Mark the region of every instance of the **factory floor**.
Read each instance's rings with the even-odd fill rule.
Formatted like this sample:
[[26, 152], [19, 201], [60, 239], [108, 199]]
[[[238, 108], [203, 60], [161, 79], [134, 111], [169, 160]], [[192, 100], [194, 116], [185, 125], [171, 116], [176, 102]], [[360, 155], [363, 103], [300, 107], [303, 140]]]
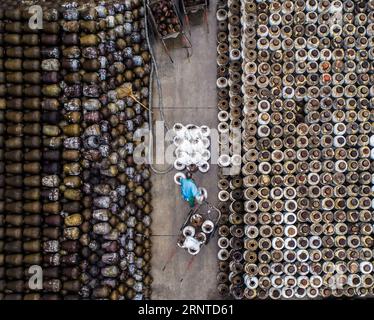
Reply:
[[[217, 251], [216, 237], [212, 239], [208, 245], [204, 247], [189, 266], [191, 256], [183, 250], [176, 247], [177, 235], [189, 210], [188, 203], [182, 200], [178, 188], [173, 179], [176, 169], [164, 175], [152, 174], [153, 189], [152, 238], [153, 247], [152, 256], [152, 275], [154, 279], [152, 299], [220, 299], [216, 289], [217, 257]], [[211, 1], [209, 15], [209, 34], [201, 14], [197, 14], [191, 21], [191, 40], [193, 47], [193, 54], [189, 61], [179, 39], [167, 41], [174, 63], [173, 65], [163, 50], [160, 42], [154, 43], [154, 48], [159, 68], [163, 94], [165, 116], [167, 123], [171, 126], [178, 121], [185, 124], [207, 125], [211, 128], [217, 128], [216, 85], [216, 24], [215, 11], [216, 1]], [[217, 200], [217, 165], [211, 165], [209, 173], [195, 173], [194, 178], [198, 185], [204, 187], [208, 190], [208, 201], [216, 205]], [[158, 97], [155, 92], [153, 103], [155, 118], [159, 120]], [[156, 166], [161, 169], [166, 167]]]

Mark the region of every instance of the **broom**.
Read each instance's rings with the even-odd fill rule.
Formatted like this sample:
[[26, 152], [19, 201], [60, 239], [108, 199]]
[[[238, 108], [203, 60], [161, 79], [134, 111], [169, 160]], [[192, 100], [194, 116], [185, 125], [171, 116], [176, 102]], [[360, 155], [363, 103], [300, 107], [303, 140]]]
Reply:
[[117, 98], [122, 99], [126, 97], [130, 97], [144, 108], [149, 111], [149, 108], [144, 105], [144, 104], [140, 102], [134, 94], [132, 88], [132, 84], [130, 83], [126, 83], [120, 87], [116, 90], [117, 94]]

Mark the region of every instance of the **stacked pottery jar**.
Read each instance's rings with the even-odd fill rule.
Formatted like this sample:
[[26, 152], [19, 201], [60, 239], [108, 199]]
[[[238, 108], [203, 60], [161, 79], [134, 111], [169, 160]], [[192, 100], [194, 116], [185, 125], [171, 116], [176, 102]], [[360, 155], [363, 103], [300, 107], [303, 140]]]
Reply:
[[243, 229], [243, 222], [241, 213], [243, 209], [242, 196], [242, 180], [240, 176], [241, 152], [241, 106], [242, 102], [241, 91], [241, 54], [240, 1], [230, 1], [226, 4], [220, 2], [217, 7], [218, 33], [218, 77], [217, 82], [219, 102], [218, 103], [219, 113], [218, 117], [220, 122], [218, 129], [220, 136], [220, 155], [218, 161], [220, 168], [219, 194], [220, 208], [223, 213], [222, 225], [219, 229], [220, 238], [218, 244], [220, 249], [218, 255], [220, 271], [218, 275], [219, 290], [222, 295], [226, 295], [230, 291], [233, 296], [240, 299], [243, 295], [241, 274], [243, 270], [241, 249], [243, 245], [242, 238], [244, 234]]
[[39, 57], [41, 60], [41, 75], [42, 91], [43, 95], [41, 99], [42, 152], [41, 157], [42, 167], [41, 182], [41, 197], [43, 217], [42, 224], [42, 230], [43, 240], [42, 244], [43, 258], [43, 292], [42, 299], [49, 300], [56, 300], [61, 298], [59, 294], [62, 286], [62, 279], [60, 267], [60, 243], [62, 220], [60, 213], [61, 208], [60, 203], [60, 179], [62, 170], [61, 145], [62, 147], [61, 132], [59, 126], [61, 107], [60, 101], [61, 97], [61, 90], [59, 85], [60, 79], [60, 64], [59, 60], [61, 56], [59, 45], [59, 24], [58, 6], [48, 8], [44, 8], [44, 27], [41, 36], [41, 48], [35, 47], [35, 52], [40, 52]]
[[[79, 265], [81, 273], [80, 279], [81, 285], [79, 293], [83, 299], [90, 299], [92, 290], [95, 290], [97, 285], [92, 280], [92, 276], [96, 275], [98, 271], [96, 264], [99, 258], [90, 250], [95, 249], [90, 244], [92, 240], [91, 235], [93, 227], [91, 222], [92, 216], [92, 212], [91, 208], [92, 204], [91, 175], [90, 171], [91, 165], [98, 160], [99, 150], [97, 150], [98, 145], [99, 133], [97, 127], [100, 120], [99, 111], [101, 104], [98, 98], [100, 94], [98, 91], [99, 77], [99, 68], [100, 68], [98, 48], [99, 40], [96, 34], [100, 21], [97, 13], [94, 8], [89, 7], [84, 11], [82, 11], [77, 19], [77, 25], [76, 30], [77, 36], [80, 40], [79, 55], [79, 60], [78, 72], [85, 87], [82, 99], [75, 101], [79, 102], [79, 110], [83, 119], [81, 136], [79, 140], [81, 144], [79, 148], [83, 151], [79, 156], [80, 157], [83, 171], [80, 177], [78, 189], [83, 191], [83, 201], [80, 208], [81, 212], [80, 218], [81, 232], [80, 243], [81, 247], [78, 250], [78, 256], [82, 258]], [[88, 86], [91, 86], [91, 95], [90, 91]], [[95, 171], [92, 175], [96, 175]]]
[[23, 187], [24, 183], [23, 178], [23, 142], [22, 138], [23, 128], [22, 92], [23, 90], [22, 67], [22, 59], [23, 51], [21, 39], [21, 14], [13, 6], [12, 10], [5, 12], [3, 19], [5, 31], [10, 33], [3, 37], [4, 45], [4, 58], [3, 69], [6, 73], [6, 81], [9, 85], [3, 88], [3, 96], [7, 97], [6, 108], [4, 119], [6, 122], [6, 131], [4, 131], [5, 167], [5, 204], [3, 213], [5, 230], [4, 235], [4, 244], [2, 252], [4, 253], [3, 265], [5, 269], [5, 279], [1, 289], [4, 294], [3, 299], [22, 299], [22, 295], [24, 286], [23, 278], [24, 272], [24, 264], [26, 257], [23, 253], [22, 246], [23, 234], [24, 230], [23, 225]]
[[[148, 121], [147, 109], [150, 65], [150, 58], [144, 35], [144, 4], [137, 1], [108, 2], [104, 4], [67, 2], [60, 3], [43, 2], [43, 30], [38, 32], [28, 27], [28, 5], [19, 10], [0, 11], [1, 25], [1, 65], [5, 72], [0, 74], [0, 140], [5, 150], [0, 153], [0, 160], [5, 162], [0, 168], [0, 172], [6, 174], [0, 180], [0, 199], [2, 207], [0, 218], [0, 245], [3, 249], [0, 257], [0, 299], [149, 299], [151, 294], [150, 260], [151, 256], [150, 228], [151, 218], [150, 172], [147, 166], [135, 161], [136, 142], [133, 133]], [[26, 272], [31, 264], [43, 267], [43, 290], [32, 290], [26, 286], [30, 275]]]
[[[245, 245], [245, 298], [297, 299], [322, 297], [365, 296], [373, 291], [372, 264], [374, 259], [370, 248], [373, 238], [371, 188], [372, 165], [370, 160], [370, 149], [372, 89], [372, 80], [368, 72], [372, 63], [371, 48], [372, 44], [373, 2], [333, 1], [301, 1], [245, 2], [245, 23], [256, 20], [255, 30], [244, 29], [243, 36], [245, 65], [244, 98], [246, 118], [245, 131], [254, 132], [256, 136], [244, 134], [245, 163], [243, 168], [245, 191]], [[249, 130], [251, 121], [254, 126]]]
[[81, 51], [85, 45], [80, 34], [80, 24], [79, 20], [82, 13], [77, 3], [65, 3], [61, 11], [62, 45], [60, 58], [63, 79], [62, 98], [63, 106], [60, 119], [59, 126], [62, 136], [62, 172], [60, 184], [61, 198], [61, 212], [64, 223], [60, 243], [60, 259], [62, 278], [62, 294], [64, 299], [78, 299], [78, 293], [80, 289], [80, 282], [76, 274], [79, 272], [78, 266], [82, 260], [81, 253], [81, 245], [84, 240], [84, 232], [87, 225], [84, 221], [82, 213], [82, 202], [84, 202], [81, 189], [82, 183], [82, 170], [81, 154], [82, 142], [80, 137], [82, 129], [80, 124], [82, 119], [82, 98], [83, 90], [81, 66]]
[[88, 245], [84, 254], [87, 260], [84, 264], [84, 285], [81, 291], [84, 298], [129, 299], [140, 299], [149, 296], [148, 253], [150, 243], [145, 234], [150, 222], [149, 218], [150, 208], [146, 201], [150, 199], [147, 190], [148, 170], [142, 165], [135, 165], [133, 155], [136, 145], [132, 142], [135, 129], [143, 124], [146, 113], [144, 107], [125, 94], [121, 87], [130, 83], [133, 91], [145, 105], [148, 91], [141, 86], [147, 86], [147, 67], [148, 55], [144, 46], [144, 40], [140, 33], [143, 25], [143, 9], [137, 2], [122, 4], [109, 4], [96, 7], [97, 18], [102, 26], [106, 25], [105, 31], [111, 40], [106, 42], [104, 37], [90, 36], [97, 42], [91, 44], [92, 49], [85, 51], [86, 61], [83, 67], [91, 68], [98, 62], [96, 91], [87, 84], [82, 90], [85, 97], [84, 107], [85, 130], [82, 135], [85, 161], [84, 181], [85, 205], [87, 214], [90, 218], [91, 226], [87, 239]]
[[230, 105], [229, 117], [230, 167], [229, 195], [230, 199], [229, 215], [228, 220], [230, 224], [230, 260], [229, 269], [230, 293], [236, 299], [241, 299], [243, 296], [243, 253], [242, 255], [244, 230], [243, 221], [243, 202], [242, 179], [240, 170], [242, 159], [241, 137], [242, 125], [242, 104], [243, 102], [241, 89], [242, 83], [242, 77], [241, 30], [241, 1], [228, 1], [229, 53], [230, 60], [229, 65], [229, 76], [228, 80], [229, 90], [229, 107]]
[[[41, 40], [40, 36], [36, 31], [29, 28], [27, 23], [29, 15], [23, 6], [20, 10], [22, 18], [21, 24], [23, 33], [22, 40], [23, 56], [27, 58], [23, 60], [23, 69], [22, 73], [23, 83], [23, 132], [22, 136], [23, 142], [23, 177], [24, 181], [23, 192], [23, 218], [24, 228], [22, 236], [24, 254], [27, 254], [28, 261], [24, 261], [24, 273], [27, 279], [29, 268], [34, 265], [42, 265], [42, 256], [41, 251], [42, 241], [41, 216], [42, 206], [40, 199], [41, 149], [42, 145], [41, 132], [41, 126], [40, 99], [42, 94], [41, 77], [41, 66], [39, 57], [33, 57], [33, 53], [36, 55], [35, 49], [39, 44]], [[29, 290], [27, 280], [24, 284], [25, 299], [39, 299], [40, 295], [33, 290]]]
[[[257, 206], [259, 182], [263, 178], [258, 173], [257, 169], [259, 153], [256, 149], [258, 124], [257, 103], [256, 99], [257, 95], [256, 78], [257, 66], [256, 55], [257, 57], [256, 44], [257, 10], [255, 1], [244, 1], [242, 4], [242, 21], [243, 31], [242, 46], [243, 62], [242, 66], [243, 72], [242, 78], [243, 82], [242, 89], [244, 106], [243, 111], [244, 118], [243, 121], [242, 142], [243, 146], [243, 162], [241, 171], [244, 177], [243, 182], [244, 212], [245, 234], [243, 257], [244, 255], [244, 262], [245, 280], [248, 274], [253, 276], [257, 274], [258, 268], [257, 252], [259, 248], [258, 238], [252, 237], [248, 237], [248, 229], [253, 229], [255, 237], [257, 233], [256, 225], [258, 220]], [[256, 291], [245, 285], [244, 294], [244, 298], [249, 299], [256, 296]]]
[[[227, 85], [228, 87], [229, 61], [228, 28], [228, 10], [227, 1], [219, 1], [217, 4], [216, 19], [217, 17], [217, 84], [218, 116], [219, 124], [218, 128], [219, 134], [219, 154], [221, 158], [225, 155], [229, 162], [228, 121], [229, 99]], [[220, 238], [218, 243], [219, 247], [218, 264], [219, 271], [217, 275], [218, 289], [220, 295], [225, 296], [229, 294], [229, 282], [228, 277], [229, 269], [228, 252], [229, 242], [228, 238], [229, 234], [228, 220], [229, 206], [229, 196], [228, 191], [229, 177], [222, 176], [219, 181], [219, 208], [222, 214], [218, 233]]]
[[[4, 213], [5, 205], [4, 201], [5, 197], [5, 159], [4, 140], [4, 136], [6, 131], [6, 127], [4, 119], [6, 107], [5, 86], [6, 79], [5, 74], [3, 70], [3, 66], [5, 54], [5, 49], [2, 47], [0, 47], [0, 64], [1, 68], [0, 75], [0, 248], [4, 247], [5, 217]], [[5, 277], [4, 252], [2, 248], [0, 255], [0, 297], [1, 301], [4, 297]], [[0, 7], [0, 25], [2, 30], [4, 23], [3, 21], [4, 17], [4, 10]]]
[[[107, 97], [106, 92], [101, 90], [101, 80], [106, 86], [108, 61], [106, 57], [105, 34], [113, 27], [114, 21], [113, 12], [114, 8], [110, 5], [107, 6], [98, 6], [97, 10], [90, 8], [82, 15], [80, 23], [81, 31], [80, 38], [84, 45], [82, 49], [83, 62], [81, 67], [83, 71], [83, 79], [84, 83], [82, 104], [83, 108], [83, 125], [82, 140], [84, 149], [83, 158], [84, 169], [83, 173], [84, 193], [84, 216], [87, 220], [87, 227], [83, 241], [82, 253], [84, 260], [81, 265], [83, 274], [81, 278], [82, 284], [81, 294], [83, 298], [108, 298], [110, 293], [110, 285], [114, 291], [116, 287], [116, 252], [118, 248], [114, 234], [110, 253], [112, 258], [112, 266], [106, 267], [102, 258], [105, 254], [102, 250], [103, 237], [109, 234], [112, 228], [108, 223], [111, 200], [109, 196], [111, 190], [110, 186], [105, 185], [100, 170], [104, 158], [108, 157], [110, 150], [109, 145], [110, 139], [108, 122], [102, 120]], [[108, 285], [103, 281], [102, 273], [106, 271], [109, 278]], [[102, 37], [98, 37], [97, 33], [100, 29], [103, 25]], [[108, 47], [114, 51], [113, 44], [107, 43]], [[107, 171], [109, 177], [113, 171], [113, 167]]]

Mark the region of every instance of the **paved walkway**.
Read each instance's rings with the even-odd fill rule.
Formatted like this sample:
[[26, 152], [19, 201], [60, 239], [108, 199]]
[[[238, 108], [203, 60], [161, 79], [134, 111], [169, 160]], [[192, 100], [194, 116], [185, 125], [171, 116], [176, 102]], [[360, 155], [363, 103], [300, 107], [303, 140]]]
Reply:
[[[188, 272], [183, 276], [191, 256], [179, 248], [172, 260], [163, 272], [163, 266], [174, 250], [178, 232], [188, 211], [188, 204], [181, 200], [177, 186], [173, 183], [173, 177], [176, 171], [175, 170], [165, 175], [153, 175], [153, 190], [152, 188], [154, 210], [152, 215], [153, 245], [152, 274], [154, 278], [152, 299], [215, 299], [219, 298], [216, 288], [217, 260], [217, 251], [216, 238], [212, 239], [208, 246], [203, 248], [194, 261]], [[193, 52], [190, 62], [186, 59], [186, 51], [181, 46], [179, 41], [172, 41], [168, 42], [174, 61], [173, 65], [158, 42], [155, 48], [163, 90], [166, 121], [172, 126], [176, 121], [184, 124], [193, 123], [199, 125], [205, 124], [213, 128], [217, 128], [216, 87], [216, 34], [215, 1], [212, 0], [209, 15], [209, 35], [201, 15], [191, 21]], [[208, 173], [194, 175], [198, 184], [207, 188], [210, 202], [216, 203], [217, 191], [217, 166], [213, 165]], [[157, 107], [157, 94], [154, 98], [154, 107]], [[155, 117], [159, 118], [158, 108], [155, 108]]]

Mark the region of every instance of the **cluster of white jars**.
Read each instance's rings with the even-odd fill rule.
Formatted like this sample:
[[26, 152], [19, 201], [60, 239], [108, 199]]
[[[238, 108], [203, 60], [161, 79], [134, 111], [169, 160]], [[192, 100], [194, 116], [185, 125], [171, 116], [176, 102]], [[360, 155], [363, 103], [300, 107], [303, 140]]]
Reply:
[[192, 165], [197, 166], [200, 172], [205, 173], [210, 169], [209, 161], [211, 156], [209, 149], [210, 147], [210, 128], [206, 126], [199, 126], [192, 124], [184, 125], [180, 123], [176, 123], [173, 127], [174, 135], [173, 141], [175, 146], [176, 146], [175, 153], [176, 158], [174, 162], [174, 168], [177, 170], [183, 170]]

